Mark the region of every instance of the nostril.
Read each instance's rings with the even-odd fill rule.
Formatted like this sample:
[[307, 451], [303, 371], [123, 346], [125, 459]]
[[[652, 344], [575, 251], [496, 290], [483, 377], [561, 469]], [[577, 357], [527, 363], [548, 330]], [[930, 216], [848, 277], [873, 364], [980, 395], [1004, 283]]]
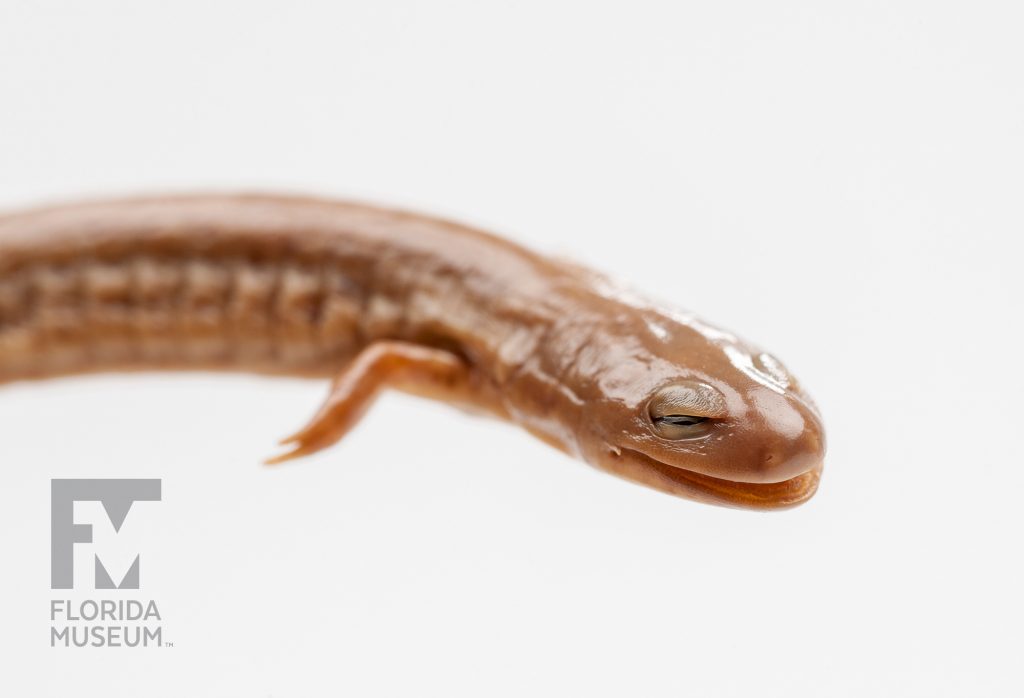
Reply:
[[780, 482], [803, 474], [814, 468], [820, 459], [817, 449], [808, 447], [804, 444], [798, 442], [785, 445], [778, 445], [770, 450], [764, 451], [761, 457], [761, 477], [763, 482]]

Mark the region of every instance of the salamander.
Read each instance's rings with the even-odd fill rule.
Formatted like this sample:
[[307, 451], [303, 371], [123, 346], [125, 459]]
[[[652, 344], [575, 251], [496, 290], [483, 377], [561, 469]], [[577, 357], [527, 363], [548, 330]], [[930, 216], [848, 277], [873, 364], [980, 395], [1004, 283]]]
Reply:
[[819, 410], [782, 362], [732, 333], [626, 289], [600, 273], [542, 255], [494, 235], [440, 218], [356, 203], [284, 195], [218, 194], [129, 198], [51, 206], [0, 215], [0, 383], [98, 371], [151, 370], [229, 370], [332, 379], [327, 399], [306, 426], [281, 443], [287, 449], [267, 462], [276, 463], [317, 452], [341, 440], [385, 388], [405, 391], [513, 422], [549, 444], [600, 469], [671, 494], [703, 502], [746, 508], [783, 508], [802, 503], [815, 494], [823, 467], [825, 436]]

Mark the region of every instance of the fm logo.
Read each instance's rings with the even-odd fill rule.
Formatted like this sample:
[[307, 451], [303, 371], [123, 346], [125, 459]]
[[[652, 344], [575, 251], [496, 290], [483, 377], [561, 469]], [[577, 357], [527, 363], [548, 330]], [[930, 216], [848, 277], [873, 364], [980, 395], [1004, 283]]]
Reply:
[[[82, 501], [100, 501], [115, 531], [119, 532], [135, 501], [161, 501], [161, 479], [52, 479], [51, 484], [51, 589], [72, 589], [74, 585], [74, 546], [78, 543], [92, 543], [93, 533], [91, 524], [74, 524], [74, 503]], [[140, 555], [136, 557], [119, 584], [115, 584], [98, 556], [94, 554], [95, 562], [95, 589], [139, 589]]]

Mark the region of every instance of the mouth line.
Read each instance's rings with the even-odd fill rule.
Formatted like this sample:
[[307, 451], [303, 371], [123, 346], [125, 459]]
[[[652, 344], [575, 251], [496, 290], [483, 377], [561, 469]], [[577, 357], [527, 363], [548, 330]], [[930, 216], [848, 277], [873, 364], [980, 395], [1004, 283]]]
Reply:
[[752, 508], [777, 509], [792, 507], [805, 502], [816, 492], [823, 467], [821, 463], [811, 470], [784, 481], [772, 483], [749, 483], [713, 477], [661, 462], [639, 451], [622, 447], [622, 452], [628, 454], [666, 479], [683, 486], [687, 491], [706, 497], [720, 504]]

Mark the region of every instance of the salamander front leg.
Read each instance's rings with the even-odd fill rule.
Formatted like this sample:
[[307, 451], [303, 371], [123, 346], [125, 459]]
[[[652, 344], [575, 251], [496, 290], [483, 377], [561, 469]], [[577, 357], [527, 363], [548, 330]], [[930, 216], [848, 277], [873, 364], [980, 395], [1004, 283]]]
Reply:
[[267, 460], [267, 464], [275, 464], [317, 452], [338, 442], [359, 420], [382, 390], [387, 387], [403, 389], [422, 394], [453, 395], [464, 391], [469, 382], [470, 372], [466, 362], [451, 352], [398, 341], [379, 341], [368, 346], [334, 379], [328, 397], [318, 412], [305, 428], [281, 442], [282, 445], [293, 445], [292, 450]]

